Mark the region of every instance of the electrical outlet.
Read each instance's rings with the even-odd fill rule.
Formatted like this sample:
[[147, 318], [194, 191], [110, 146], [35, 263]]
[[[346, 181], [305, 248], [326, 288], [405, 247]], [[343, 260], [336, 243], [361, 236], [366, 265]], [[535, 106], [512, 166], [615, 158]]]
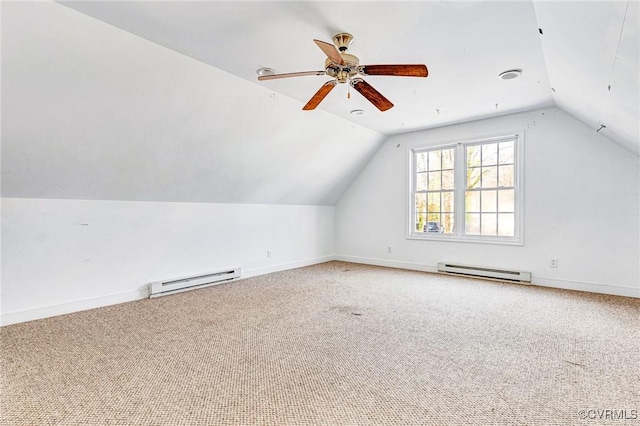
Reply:
[[266, 252], [267, 258], [271, 258], [272, 253], [271, 250], [267, 250]]
[[552, 268], [558, 268], [558, 259], [551, 259], [550, 262], [549, 266]]
[[392, 247], [390, 246], [388, 246], [388, 253], [392, 253]]

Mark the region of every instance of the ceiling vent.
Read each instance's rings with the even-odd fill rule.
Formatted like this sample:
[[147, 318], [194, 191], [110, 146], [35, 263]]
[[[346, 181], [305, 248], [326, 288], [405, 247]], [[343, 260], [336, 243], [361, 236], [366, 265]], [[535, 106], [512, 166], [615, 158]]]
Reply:
[[505, 80], [509, 80], [514, 79], [518, 77], [522, 74], [522, 70], [520, 69], [511, 69], [513, 70], [508, 70], [503, 72], [499, 74], [499, 78]]

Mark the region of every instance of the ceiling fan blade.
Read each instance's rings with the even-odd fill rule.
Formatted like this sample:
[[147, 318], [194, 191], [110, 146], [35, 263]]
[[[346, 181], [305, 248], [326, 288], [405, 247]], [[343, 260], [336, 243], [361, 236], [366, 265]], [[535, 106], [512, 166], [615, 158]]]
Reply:
[[395, 106], [391, 102], [364, 80], [360, 78], [356, 78], [351, 80], [351, 85], [354, 89], [360, 93], [375, 106], [381, 111], [385, 111]]
[[259, 81], [285, 78], [294, 77], [304, 76], [317, 75], [324, 75], [327, 73], [323, 70], [321, 71], [314, 71], [298, 72], [290, 73], [276, 74], [260, 76], [258, 78]]
[[303, 108], [303, 110], [312, 110], [316, 108], [320, 103], [336, 85], [337, 83], [334, 79], [325, 83], [308, 102]]
[[428, 77], [428, 70], [426, 65], [420, 64], [400, 64], [396, 65], [365, 65], [358, 67], [358, 72], [364, 75], [378, 75], [401, 76], [424, 77]]
[[320, 40], [314, 39], [314, 41], [331, 61], [337, 64], [342, 65], [347, 65], [343, 59], [340, 55], [337, 49], [334, 45]]

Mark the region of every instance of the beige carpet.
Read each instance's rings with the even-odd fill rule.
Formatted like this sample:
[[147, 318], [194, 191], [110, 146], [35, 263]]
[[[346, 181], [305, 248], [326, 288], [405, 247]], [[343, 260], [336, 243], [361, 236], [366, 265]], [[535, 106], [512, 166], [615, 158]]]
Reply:
[[1, 328], [1, 382], [0, 425], [342, 425], [424, 425], [519, 424], [559, 425], [640, 424], [640, 388], [640, 300], [636, 299], [572, 292], [335, 262], [263, 276], [153, 300], [144, 300]]

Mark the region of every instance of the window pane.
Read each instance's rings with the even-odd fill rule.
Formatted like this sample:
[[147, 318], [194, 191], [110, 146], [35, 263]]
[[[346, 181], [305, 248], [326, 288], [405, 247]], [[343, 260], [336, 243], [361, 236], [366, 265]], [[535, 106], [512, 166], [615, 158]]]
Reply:
[[444, 233], [453, 233], [454, 227], [454, 215], [452, 214], [443, 214], [442, 217], [442, 225], [444, 228]]
[[471, 168], [467, 170], [467, 188], [470, 189], [478, 188], [480, 187], [481, 173], [481, 169], [479, 168]]
[[482, 166], [493, 165], [497, 165], [497, 144], [495, 143], [488, 144], [482, 145]]
[[473, 167], [480, 166], [481, 153], [480, 155], [481, 150], [480, 146], [471, 146], [467, 147], [467, 167]]
[[499, 167], [499, 187], [514, 187], [514, 165], [504, 165]]
[[444, 212], [454, 212], [454, 199], [455, 197], [453, 192], [443, 192], [442, 194], [442, 198], [441, 211]]
[[483, 213], [481, 216], [481, 235], [497, 235], [497, 214], [489, 214]]
[[472, 235], [480, 235], [480, 214], [467, 214], [465, 224], [465, 233]]
[[442, 153], [442, 168], [445, 169], [453, 169], [454, 167], [454, 150], [452, 147], [451, 149], [443, 150]]
[[420, 172], [416, 174], [416, 191], [425, 191], [428, 189], [427, 182], [427, 173], [423, 172]]
[[515, 219], [514, 214], [509, 213], [507, 214], [498, 214], [498, 235], [503, 236], [515, 236]]
[[426, 214], [422, 213], [418, 213], [420, 214], [416, 214], [416, 231], [421, 232], [423, 232], [423, 229], [426, 223]]
[[480, 212], [480, 192], [476, 191], [467, 191], [465, 195], [465, 204], [467, 212]]
[[514, 142], [504, 142], [499, 144], [499, 164], [510, 164], [514, 162]]
[[440, 193], [436, 192], [437, 193], [429, 193], [428, 196], [428, 212], [439, 212], [441, 211], [440, 206]]
[[441, 151], [432, 151], [428, 153], [429, 169], [430, 171], [437, 170], [441, 170]]
[[515, 203], [514, 202], [514, 190], [499, 190], [498, 193], [498, 212], [514, 212]]
[[436, 222], [438, 225], [440, 221], [440, 214], [438, 213], [429, 213], [428, 216], [428, 222]]
[[427, 154], [425, 153], [416, 153], [415, 158], [416, 156], [416, 170], [417, 172], [426, 171], [427, 169]]
[[425, 212], [427, 211], [426, 206], [427, 208], [426, 198], [426, 194], [422, 193], [418, 194], [415, 194], [415, 208], [416, 212]]
[[481, 212], [497, 212], [497, 191], [481, 191]]
[[442, 171], [442, 189], [454, 189], [455, 185], [455, 180], [454, 171], [452, 170]]
[[428, 173], [429, 177], [429, 183], [428, 181], [429, 190], [440, 190], [441, 188], [441, 176], [442, 172], [438, 171], [436, 172], [430, 172]]
[[482, 167], [482, 188], [493, 188], [497, 187], [497, 167]]

